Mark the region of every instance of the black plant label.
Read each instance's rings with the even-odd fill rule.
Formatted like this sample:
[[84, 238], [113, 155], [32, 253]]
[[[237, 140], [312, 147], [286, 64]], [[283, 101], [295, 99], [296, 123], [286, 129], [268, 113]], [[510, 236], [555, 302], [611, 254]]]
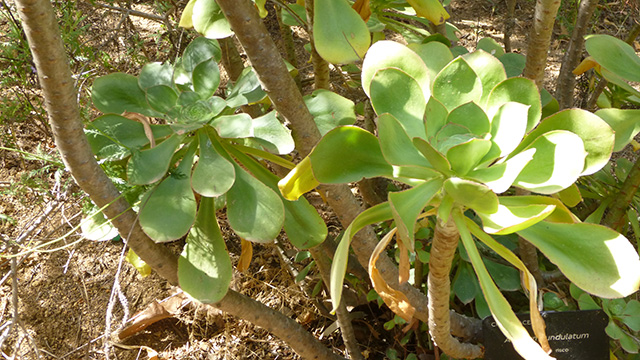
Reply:
[[[608, 318], [605, 312], [601, 310], [587, 310], [585, 311], [550, 312], [543, 312], [542, 316], [545, 320], [547, 337], [552, 350], [551, 356], [559, 360], [609, 360], [609, 340], [605, 332], [605, 328], [608, 323]], [[483, 331], [486, 360], [512, 360], [523, 359], [514, 349], [510, 341], [506, 339], [498, 327], [493, 317], [489, 316], [483, 320]], [[518, 318], [533, 337], [529, 314], [517, 314]]]

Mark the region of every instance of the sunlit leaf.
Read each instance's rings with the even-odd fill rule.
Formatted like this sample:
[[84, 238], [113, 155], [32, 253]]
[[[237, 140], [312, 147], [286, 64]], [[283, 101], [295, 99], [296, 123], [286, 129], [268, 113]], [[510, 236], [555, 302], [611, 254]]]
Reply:
[[245, 113], [237, 113], [239, 114], [217, 116], [211, 123], [211, 126], [215, 128], [221, 138], [245, 138], [253, 136], [252, 117]]
[[414, 146], [409, 136], [396, 118], [390, 114], [386, 113], [379, 116], [377, 119], [380, 147], [385, 158], [390, 164], [397, 165], [422, 166], [429, 167], [430, 165], [426, 159]]
[[443, 24], [450, 16], [444, 8], [439, 0], [406, 0], [415, 10], [417, 15], [425, 18], [437, 25]]
[[605, 121], [615, 132], [615, 144], [612, 151], [620, 151], [628, 144], [629, 144], [640, 131], [640, 109], [618, 109], [612, 108], [598, 110], [595, 114]]
[[475, 135], [479, 138], [483, 138], [491, 129], [491, 123], [484, 111], [476, 104], [472, 102], [470, 102], [453, 109], [448, 116], [446, 122], [460, 125], [469, 130], [468, 133]]
[[640, 59], [632, 46], [617, 38], [607, 35], [598, 35], [590, 35], [586, 37], [585, 48], [594, 59], [598, 63], [603, 67], [623, 78], [630, 81], [640, 82]]
[[533, 158], [533, 156], [537, 149], [529, 149], [520, 153], [508, 160], [491, 166], [487, 168], [479, 168], [468, 173], [467, 177], [483, 183], [490, 188], [497, 194], [503, 193], [509, 189], [521, 172]]
[[487, 160], [504, 157], [508, 155], [517, 148], [525, 135], [527, 124], [527, 117], [529, 106], [515, 102], [507, 102], [500, 107], [494, 116], [491, 122], [491, 141], [493, 144], [492, 148], [487, 157]]
[[419, 56], [407, 47], [399, 43], [392, 41], [378, 41], [369, 49], [363, 63], [361, 80], [363, 89], [367, 95], [370, 95], [370, 88], [371, 82], [374, 76], [379, 70], [387, 68], [396, 68], [404, 72], [414, 79], [421, 87], [425, 100], [428, 100], [431, 94], [430, 87], [429, 73], [425, 64]]
[[[332, 130], [323, 137], [309, 156], [315, 177], [320, 183], [344, 183], [361, 180], [363, 178], [381, 176], [390, 176], [394, 173], [392, 168], [383, 157], [378, 140], [374, 135], [361, 128], [353, 126], [342, 126]], [[335, 159], [342, 159], [336, 162]]]
[[438, 41], [433, 41], [426, 43], [412, 43], [408, 44], [409, 48], [418, 54], [425, 64], [428, 70], [429, 78], [432, 84], [436, 76], [453, 58], [453, 56], [448, 46]]
[[467, 180], [453, 177], [448, 179], [444, 183], [444, 188], [447, 194], [453, 198], [456, 202], [472, 209], [479, 213], [491, 214], [498, 211], [498, 197], [486, 185]]
[[419, 150], [435, 169], [442, 173], [446, 175], [452, 175], [451, 165], [445, 156], [444, 156], [433, 147], [430, 143], [419, 138], [414, 138], [413, 141], [414, 146]]
[[518, 234], [533, 244], [575, 284], [581, 288], [595, 295], [606, 298], [624, 297], [638, 290], [640, 283], [640, 262], [637, 252], [625, 237], [615, 231], [600, 225], [583, 223], [552, 223], [544, 221], [540, 222], [518, 232]]
[[402, 125], [410, 138], [416, 137], [425, 138], [426, 136], [423, 120], [426, 104], [425, 98], [419, 84], [410, 76], [401, 70], [393, 68], [386, 68], [376, 72], [370, 83], [370, 93], [371, 103], [377, 114], [389, 113], [395, 117]]
[[471, 139], [471, 140], [461, 143], [450, 148], [447, 152], [446, 156], [450, 163], [453, 171], [460, 176], [465, 176], [470, 171], [475, 168], [487, 153], [491, 147], [492, 143], [488, 140], [480, 139]]
[[[475, 72], [481, 80], [483, 90], [481, 99], [479, 103], [483, 105], [486, 104], [492, 89], [501, 82], [507, 79], [503, 64], [497, 59], [500, 55], [494, 54], [487, 48], [470, 53], [463, 56], [464, 59]], [[502, 50], [501, 46], [495, 43], [494, 39], [488, 38], [483, 38], [480, 42], [489, 40], [493, 41], [492, 47]], [[481, 49], [481, 44], [478, 42], [478, 49]]]
[[214, 39], [218, 39], [231, 36], [233, 33], [227, 20], [219, 6], [215, 0], [196, 0], [196, 1], [193, 7], [192, 24], [196, 31], [207, 38]]
[[540, 204], [536, 204], [521, 206], [507, 206], [500, 204], [497, 212], [492, 214], [478, 213], [478, 215], [481, 219], [483, 224], [483, 230], [489, 234], [504, 235], [519, 231], [543, 220], [555, 210], [555, 205]]
[[359, 60], [363, 58], [371, 43], [370, 33], [365, 23], [357, 12], [344, 0], [326, 0], [315, 4], [314, 8], [313, 29], [315, 47], [318, 53], [322, 57], [330, 63], [351, 63]]
[[548, 132], [538, 137], [528, 148], [536, 150], [533, 158], [520, 173], [514, 184], [528, 190], [544, 194], [551, 194], [564, 189], [574, 183], [581, 174], [584, 168], [584, 160], [587, 155], [582, 140], [576, 135], [566, 130], [557, 130]]
[[[211, 59], [214, 59], [217, 63], [221, 61], [222, 54], [220, 46], [217, 40], [203, 37], [197, 37], [188, 44], [183, 53], [181, 65], [187, 73], [192, 73], [197, 66], [202, 63]], [[203, 0], [195, 0], [199, 2]]]
[[181, 289], [190, 296], [204, 303], [215, 303], [222, 299], [227, 292], [233, 274], [230, 258], [217, 221], [213, 198], [202, 197], [200, 203], [198, 214], [195, 223], [186, 239], [186, 244], [178, 260], [178, 279]]
[[352, 125], [356, 120], [354, 107], [354, 103], [350, 100], [343, 97], [333, 92], [324, 89], [314, 90], [312, 94], [304, 97], [304, 101], [309, 111], [313, 116], [319, 131], [323, 135], [334, 128], [341, 125]]
[[428, 100], [424, 116], [425, 120], [425, 124], [427, 136], [427, 141], [432, 141], [433, 139], [446, 123], [446, 120], [448, 116], [448, 112], [445, 106], [440, 102], [432, 96]]
[[138, 79], [138, 84], [141, 89], [146, 90], [151, 87], [161, 85], [172, 87], [173, 85], [173, 66], [169, 63], [152, 62], [144, 65], [140, 72]]
[[256, 103], [264, 99], [267, 95], [265, 91], [263, 90], [255, 72], [252, 67], [247, 67], [242, 72], [231, 89], [226, 99], [227, 103], [229, 107], [239, 107], [243, 105]]
[[433, 84], [433, 96], [443, 104], [450, 111], [463, 104], [473, 101], [478, 103], [481, 99], [483, 90], [481, 80], [467, 62], [462, 58], [457, 58], [448, 64], [437, 76]]
[[587, 111], [580, 109], [569, 109], [557, 113], [543, 120], [522, 142], [515, 151], [525, 148], [543, 134], [555, 130], [565, 130], [577, 135], [581, 138], [584, 145], [584, 149], [587, 153], [583, 170], [580, 175], [590, 175], [601, 169], [609, 160], [613, 148], [614, 140], [614, 135], [613, 131], [609, 125], [599, 117]]
[[291, 131], [284, 126], [278, 119], [274, 110], [268, 113], [252, 120], [253, 135], [267, 150], [277, 154], [287, 154], [293, 151], [295, 147], [295, 144], [291, 135]]
[[526, 132], [531, 130], [539, 123], [541, 116], [541, 105], [540, 96], [536, 85], [532, 80], [524, 78], [510, 78], [500, 83], [492, 90], [487, 103], [486, 112], [491, 120], [494, 116], [503, 105], [508, 102], [515, 102], [530, 106], [528, 112]]

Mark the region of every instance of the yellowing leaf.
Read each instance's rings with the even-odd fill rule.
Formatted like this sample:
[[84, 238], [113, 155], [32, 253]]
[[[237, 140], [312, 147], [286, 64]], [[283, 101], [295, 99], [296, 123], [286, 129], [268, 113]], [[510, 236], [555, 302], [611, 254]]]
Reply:
[[366, 22], [368, 21], [372, 12], [371, 13], [370, 6], [370, 1], [368, 0], [356, 0], [353, 5], [352, 8], [357, 12], [358, 12], [362, 19]]
[[253, 253], [253, 248], [251, 242], [241, 238], [241, 254], [237, 266], [238, 271], [245, 272], [249, 268], [251, 261]]
[[313, 30], [314, 43], [318, 54], [327, 61], [333, 63], [353, 63], [363, 58], [369, 47], [371, 42], [370, 34], [366, 24], [355, 10], [351, 8], [346, 0], [323, 0], [315, 3]]
[[574, 75], [578, 76], [591, 69], [594, 68], [599, 72], [600, 72], [600, 65], [593, 59], [594, 58], [590, 56], [586, 58], [572, 71]]
[[131, 264], [136, 268], [143, 278], [151, 274], [151, 267], [145, 262], [130, 248], [125, 258], [125, 260]]
[[369, 261], [368, 268], [373, 287], [389, 308], [396, 314], [408, 322], [412, 319], [416, 309], [410, 304], [408, 299], [404, 293], [390, 287], [385, 281], [377, 269], [376, 264], [380, 254], [388, 244], [397, 230], [394, 228], [380, 241], [374, 250]]
[[268, 12], [265, 8], [266, 0], [255, 0], [255, 5], [259, 12], [259, 16], [264, 19], [268, 14]]
[[435, 24], [439, 25], [445, 22], [450, 16], [446, 11], [442, 5], [439, 0], [406, 0], [415, 10], [418, 16], [423, 17], [429, 20]]
[[196, 0], [190, 0], [187, 4], [181, 16], [179, 24], [179, 27], [182, 27], [186, 29], [190, 29], [193, 28], [193, 22], [192, 18], [193, 14], [193, 8], [195, 4]]

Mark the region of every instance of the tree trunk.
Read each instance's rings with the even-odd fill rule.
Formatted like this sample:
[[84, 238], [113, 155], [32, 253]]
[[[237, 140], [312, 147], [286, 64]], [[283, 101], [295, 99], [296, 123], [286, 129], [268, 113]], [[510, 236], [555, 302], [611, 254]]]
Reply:
[[515, 24], [514, 11], [515, 13], [516, 0], [506, 0], [507, 4], [507, 13], [505, 21], [504, 33], [504, 37], [503, 42], [504, 42], [505, 52], [512, 52], [511, 39], [511, 35], [512, 35]]
[[561, 2], [560, 0], [537, 0], [536, 5], [534, 19], [529, 39], [524, 73], [524, 77], [534, 80], [540, 90], [543, 85], [547, 56], [556, 15]]
[[579, 64], [584, 46], [584, 36], [586, 32], [594, 11], [598, 3], [598, 0], [582, 0], [580, 4], [576, 21], [572, 36], [563, 58], [557, 82], [557, 86], [555, 96], [559, 103], [560, 110], [573, 107], [573, 97], [575, 85], [575, 76], [572, 72]]
[[[130, 247], [159, 274], [174, 285], [178, 285], [177, 268], [177, 256], [161, 245], [157, 244], [147, 237], [137, 223], [137, 217], [95, 160], [85, 136], [76, 99], [76, 94], [56, 19], [50, 1], [44, 0], [16, 0], [19, 12], [36, 66], [56, 144], [64, 162], [78, 184], [92, 199], [99, 208], [110, 204], [104, 211]], [[288, 343], [294, 351], [304, 358], [313, 359], [342, 359], [327, 348], [295, 321], [272, 309], [230, 289], [226, 296], [214, 306], [221, 310], [257, 325], [263, 327]]]

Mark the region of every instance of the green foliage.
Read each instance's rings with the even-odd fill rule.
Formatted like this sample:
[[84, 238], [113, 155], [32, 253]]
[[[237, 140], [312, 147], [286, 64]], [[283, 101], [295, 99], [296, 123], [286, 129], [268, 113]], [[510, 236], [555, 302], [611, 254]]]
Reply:
[[[361, 226], [393, 218], [399, 238], [408, 249], [413, 249], [415, 224], [418, 217], [434, 213], [444, 223], [451, 217], [455, 222], [489, 308], [503, 331], [522, 355], [547, 357], [522, 327], [494, 281], [504, 289], [513, 289], [517, 287], [499, 267], [481, 259], [471, 233], [507, 261], [524, 273], [531, 298], [535, 299], [535, 280], [517, 257], [487, 234], [507, 234], [515, 232], [531, 241], [572, 281], [584, 289], [599, 296], [611, 298], [625, 296], [637, 290], [640, 283], [640, 259], [626, 238], [611, 229], [581, 222], [559, 201], [543, 196], [497, 196], [512, 186], [543, 194], [553, 194], [571, 186], [580, 176], [596, 172], [607, 163], [614, 145], [614, 131], [599, 117], [583, 110], [573, 109], [554, 114], [541, 121], [542, 105], [535, 84], [525, 78], [508, 78], [501, 62], [482, 50], [456, 58], [446, 64], [441, 61], [424, 62], [418, 54], [399, 44], [380, 40], [371, 47], [363, 62], [362, 83], [378, 116], [378, 137], [352, 126], [342, 126], [329, 131], [311, 153], [279, 185], [286, 198], [294, 199], [321, 183], [337, 183], [355, 181], [365, 177], [383, 176], [405, 183], [413, 188], [389, 195], [389, 201], [360, 213], [346, 231], [335, 255], [332, 270], [331, 296], [335, 304], [339, 303], [350, 239]], [[472, 209], [484, 224], [482, 229], [463, 215], [465, 209]], [[460, 293], [467, 302], [478, 293]], [[452, 58], [441, 51], [442, 60]], [[537, 311], [533, 301], [530, 311]]]
[[[277, 156], [292, 151], [294, 145], [288, 129], [280, 123], [274, 111], [253, 119], [245, 114], [235, 114], [235, 108], [264, 98], [265, 94], [251, 69], [246, 69], [241, 78], [229, 89], [225, 100], [218, 89], [220, 78], [217, 62], [221, 54], [218, 42], [201, 37], [194, 40], [175, 64], [152, 63], [145, 65], [138, 77], [117, 73], [101, 77], [94, 82], [92, 96], [95, 106], [105, 114], [91, 123], [86, 132], [94, 153], [108, 163], [125, 165], [119, 175], [131, 186], [146, 189], [139, 201], [139, 220], [144, 232], [157, 242], [171, 241], [186, 236], [187, 243], [179, 262], [179, 276], [181, 285], [186, 292], [203, 302], [216, 302], [226, 293], [231, 275], [230, 261], [214, 214], [222, 198], [226, 200], [229, 225], [243, 239], [259, 242], [271, 242], [283, 229], [292, 243], [300, 248], [309, 248], [323, 241], [327, 233], [326, 226], [314, 208], [304, 199], [293, 201], [285, 200], [277, 190], [277, 178], [259, 161], [266, 159], [290, 167], [288, 161]], [[346, 118], [354, 118], [352, 103], [336, 95], [319, 94], [318, 99], [327, 98], [336, 101], [337, 105], [319, 105], [318, 118], [338, 108]], [[161, 124], [149, 124], [149, 116], [160, 120]], [[326, 122], [327, 130], [341, 123]]]

